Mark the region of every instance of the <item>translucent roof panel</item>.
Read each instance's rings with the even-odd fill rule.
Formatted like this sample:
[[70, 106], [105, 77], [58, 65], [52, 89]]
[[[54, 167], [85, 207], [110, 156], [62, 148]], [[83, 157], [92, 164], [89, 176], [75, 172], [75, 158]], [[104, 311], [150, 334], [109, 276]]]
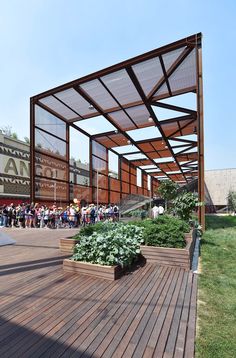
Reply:
[[117, 134], [107, 135], [105, 136], [97, 137], [96, 140], [97, 141], [101, 144], [108, 148], [116, 147], [121, 146], [122, 146], [126, 145], [128, 141], [126, 137], [123, 134], [119, 133]]
[[181, 135], [180, 131], [179, 130], [178, 122], [176, 121], [173, 121], [169, 122], [161, 124], [162, 129], [166, 137], [168, 137], [172, 135], [172, 134], [176, 132], [176, 135], [175, 136]]
[[146, 157], [147, 156], [141, 153], [139, 153], [137, 154], [133, 154], [125, 155], [124, 157], [129, 160], [131, 161], [136, 160], [140, 160], [148, 158]]
[[109, 112], [109, 116], [114, 123], [122, 130], [126, 131], [127, 130], [131, 130], [136, 128], [136, 126], [125, 112], [126, 111], [120, 110], [110, 113]]
[[157, 166], [151, 165], [141, 165], [140, 168], [144, 170], [156, 170], [157, 168]]
[[133, 130], [128, 132], [130, 136], [132, 139], [137, 141], [152, 138], [159, 137], [161, 136], [159, 130], [158, 131], [157, 127], [148, 127], [150, 128], [145, 128]]
[[101, 78], [101, 79], [107, 87], [120, 103], [123, 105], [141, 100], [141, 98], [138, 93], [126, 70], [122, 69], [124, 70], [117, 71], [102, 77]]
[[138, 148], [136, 146], [132, 145], [126, 145], [118, 147], [114, 150], [120, 154], [126, 153], [130, 153], [138, 151]]
[[142, 128], [155, 125], [154, 124], [154, 122], [149, 120], [150, 116], [150, 114], [145, 105], [141, 105], [139, 106], [135, 106], [127, 109], [126, 111], [139, 128]]
[[164, 96], [169, 95], [168, 87], [167, 86], [165, 82], [159, 89], [155, 92], [154, 97], [158, 99], [160, 96], [160, 98]]
[[81, 117], [77, 114], [71, 110], [65, 105], [63, 104], [59, 101], [53, 96], [48, 96], [38, 101], [48, 107], [50, 109], [51, 109], [58, 114], [68, 120], [75, 119], [80, 119]]
[[174, 72], [169, 78], [169, 81], [171, 89], [173, 93], [176, 91], [181, 90], [195, 86], [196, 86], [196, 53], [195, 49], [191, 51], [191, 52], [178, 67]]
[[159, 58], [155, 56], [155, 58], [145, 61], [144, 61], [133, 66], [132, 67], [135, 73], [135, 74], [138, 79], [145, 94], [148, 95], [158, 82], [163, 76], [163, 73]]
[[157, 164], [169, 161], [171, 161], [169, 162], [173, 161], [173, 157], [169, 156], [171, 157], [167, 157], [155, 159], [155, 161]]
[[110, 131], [116, 130], [116, 129], [107, 119], [102, 116], [98, 116], [92, 118], [80, 121], [76, 123], [77, 127], [81, 128], [89, 134], [92, 135], [98, 134]]
[[167, 71], [167, 73], [170, 68], [180, 56], [184, 51], [185, 49], [185, 47], [181, 47], [183, 48], [180, 48], [170, 52], [168, 52], [162, 56], [164, 63], [166, 71]]
[[113, 107], [117, 107], [118, 105], [117, 103], [105, 88], [98, 79], [96, 79], [85, 83], [79, 86], [101, 107], [101, 108], [105, 110]]
[[163, 172], [156, 167], [156, 168], [148, 169], [145, 171], [149, 174], [153, 173], [163, 175]]
[[55, 96], [65, 103], [71, 108], [81, 115], [82, 116], [97, 113], [97, 111], [93, 108], [92, 108], [90, 103], [81, 96], [77, 91], [72, 88], [70, 88], [70, 89], [56, 93]]

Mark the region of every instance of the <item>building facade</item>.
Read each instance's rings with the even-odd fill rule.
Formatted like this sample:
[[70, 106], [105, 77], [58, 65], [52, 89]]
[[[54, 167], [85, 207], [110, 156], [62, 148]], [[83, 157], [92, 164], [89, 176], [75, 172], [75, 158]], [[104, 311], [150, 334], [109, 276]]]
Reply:
[[[27, 143], [17, 139], [15, 139], [0, 132], [0, 205], [4, 204], [24, 202], [29, 202], [30, 198], [30, 145]], [[89, 164], [82, 163], [78, 160], [70, 159], [70, 166], [71, 200], [73, 200], [73, 186], [78, 184], [84, 186], [85, 188], [89, 186]], [[57, 175], [61, 175], [61, 168], [59, 167], [53, 169], [49, 158], [46, 160], [39, 160], [37, 164], [37, 173], [42, 173], [52, 178]], [[56, 192], [56, 188], [53, 187], [53, 193], [54, 201], [58, 201], [57, 199], [58, 193]], [[49, 189], [45, 186], [45, 192]]]

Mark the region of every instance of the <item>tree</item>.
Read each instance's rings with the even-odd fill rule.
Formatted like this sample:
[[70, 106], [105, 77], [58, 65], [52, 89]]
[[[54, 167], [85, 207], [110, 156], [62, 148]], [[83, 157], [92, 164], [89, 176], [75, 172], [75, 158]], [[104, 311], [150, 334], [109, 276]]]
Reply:
[[6, 126], [4, 126], [0, 127], [0, 129], [4, 135], [11, 137], [12, 135], [12, 127], [8, 125]]
[[192, 212], [197, 205], [198, 204], [198, 200], [195, 193], [190, 192], [183, 192], [173, 200], [173, 210], [175, 214], [176, 214], [182, 219], [186, 221], [188, 221], [190, 219]]
[[236, 192], [231, 190], [230, 189], [227, 199], [228, 203], [228, 207], [230, 211], [235, 212], [236, 212]]
[[13, 132], [11, 135], [12, 138], [17, 140], [18, 138], [18, 136], [16, 132]]
[[4, 135], [5, 135], [14, 139], [18, 139], [18, 136], [16, 132], [12, 132], [12, 127], [8, 125], [6, 126], [4, 126], [0, 127], [0, 129]]
[[30, 143], [30, 139], [29, 138], [25, 136], [24, 139], [24, 140], [28, 145]]
[[157, 189], [156, 195], [157, 194], [159, 194], [165, 201], [165, 210], [167, 210], [167, 202], [174, 199], [177, 195], [177, 184], [170, 180], [167, 180], [163, 181]]

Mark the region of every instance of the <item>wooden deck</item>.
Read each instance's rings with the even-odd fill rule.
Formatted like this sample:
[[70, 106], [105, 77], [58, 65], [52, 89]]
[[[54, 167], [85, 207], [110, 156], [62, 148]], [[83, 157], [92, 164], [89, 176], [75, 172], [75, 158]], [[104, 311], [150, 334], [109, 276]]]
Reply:
[[122, 357], [126, 358], [131, 357], [185, 357], [190, 358], [194, 356], [195, 321], [196, 316], [197, 277], [191, 272], [187, 272], [182, 268], [165, 267], [148, 264], [128, 274], [119, 280], [112, 282], [81, 275], [76, 276], [68, 273], [64, 273], [62, 269], [62, 260], [63, 256], [59, 251], [59, 237], [65, 236], [65, 230], [35, 230], [3, 229], [17, 240], [17, 245], [0, 247], [0, 290], [1, 296], [0, 331], [0, 357], [58, 357], [110, 357], [115, 358]]

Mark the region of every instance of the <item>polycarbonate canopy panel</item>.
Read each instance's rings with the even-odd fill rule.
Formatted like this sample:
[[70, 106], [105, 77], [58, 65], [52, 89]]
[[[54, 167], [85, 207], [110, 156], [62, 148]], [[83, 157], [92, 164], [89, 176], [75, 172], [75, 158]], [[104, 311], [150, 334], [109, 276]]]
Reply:
[[[143, 172], [150, 170], [151, 165], [157, 172], [162, 170], [163, 178], [167, 172], [168, 177], [179, 182], [189, 179], [198, 164], [198, 154], [197, 141], [192, 140], [191, 135], [198, 135], [199, 130], [197, 112], [184, 107], [158, 102], [159, 99], [169, 98], [175, 95], [181, 96], [187, 93], [197, 93], [197, 51], [201, 46], [201, 34], [197, 34], [174, 43], [149, 52], [53, 89], [32, 98], [35, 105], [62, 120], [92, 138], [93, 141], [114, 152], [125, 158], [136, 167], [142, 167]], [[38, 126], [36, 140], [40, 147], [42, 140], [48, 151], [61, 156], [65, 155], [65, 143], [58, 147], [58, 142], [50, 141], [49, 134], [43, 132], [43, 130], [52, 132], [60, 137], [60, 128], [53, 129], [52, 118], [45, 124], [45, 118], [43, 123], [34, 123]], [[157, 106], [179, 112], [180, 117], [159, 120]], [[188, 163], [190, 173], [185, 175]], [[170, 163], [165, 162], [168, 158], [172, 158]], [[76, 128], [73, 122], [78, 122]], [[176, 137], [179, 142], [174, 142]]]
[[89, 102], [80, 95], [75, 89], [71, 88], [70, 89], [60, 92], [56, 93], [55, 96], [65, 103], [73, 110], [77, 111], [80, 115], [81, 116], [97, 113], [95, 109], [91, 107]]

